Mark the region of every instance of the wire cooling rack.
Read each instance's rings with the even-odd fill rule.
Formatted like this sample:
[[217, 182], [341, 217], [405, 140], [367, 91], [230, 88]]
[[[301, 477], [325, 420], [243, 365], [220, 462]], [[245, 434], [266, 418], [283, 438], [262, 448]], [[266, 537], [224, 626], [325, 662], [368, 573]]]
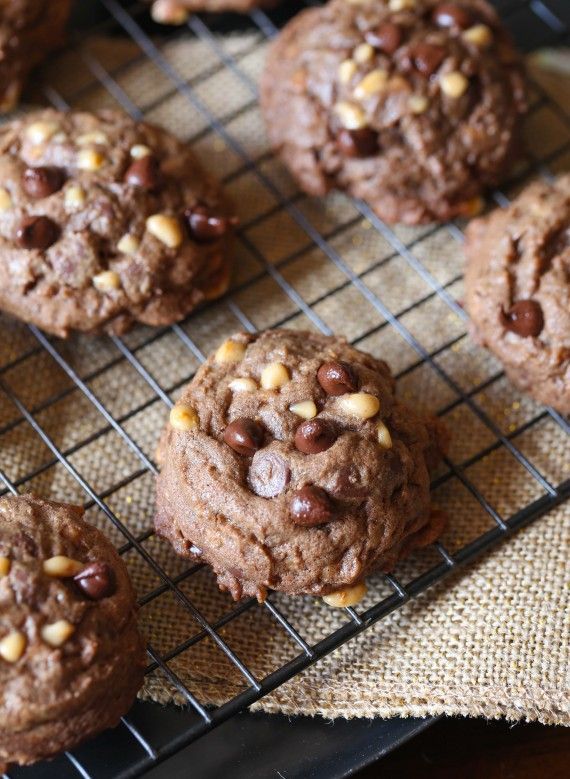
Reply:
[[[496, 363], [483, 380], [466, 387], [448, 370], [445, 359], [465, 337], [466, 316], [455, 294], [461, 273], [443, 278], [421, 254], [420, 244], [443, 230], [460, 244], [463, 230], [460, 223], [408, 232], [384, 224], [361, 202], [352, 202], [352, 218], [331, 230], [311, 215], [307, 199], [267, 169], [273, 158], [268, 150], [256, 155], [244, 134], [235, 129], [243, 115], [256, 110], [256, 84], [247, 62], [303, 4], [286, 1], [274, 11], [255, 10], [247, 17], [192, 16], [186, 27], [169, 32], [150, 23], [147, 6], [140, 3], [129, 5], [111, 0], [80, 4], [90, 23], [79, 20], [69, 49], [78, 53], [90, 77], [64, 93], [47, 78], [39, 88], [55, 107], [82, 106], [86, 93], [96, 85], [100, 102], [119, 103], [132, 117], [153, 119], [159, 107], [176, 97], [175, 115], [184, 104], [199, 125], [186, 135], [197, 146], [210, 133], [232, 158], [234, 168], [223, 176], [228, 187], [244, 174], [254, 182], [254, 201], [267, 201], [267, 207], [243, 222], [237, 241], [256, 268], [245, 280], [239, 278], [229, 294], [215, 306], [232, 314], [234, 329], [286, 325], [299, 321], [330, 334], [329, 301], [334, 323], [337, 295], [347, 291], [376, 314], [371, 326], [350, 338], [357, 345], [390, 327], [414, 358], [397, 374], [400, 382], [426, 368], [446, 390], [448, 400], [439, 413], [467, 408], [487, 434], [485, 440], [461, 457], [449, 456], [433, 488], [455, 479], [489, 519], [489, 527], [455, 549], [435, 543], [432, 564], [404, 583], [397, 575], [386, 576], [387, 595], [376, 602], [342, 612], [344, 618], [316, 642], [307, 642], [272, 596], [261, 607], [250, 600], [231, 606], [214, 620], [207, 618], [182, 587], [202, 566], [185, 566], [174, 575], [150, 549], [151, 527], [135, 532], [113, 507], [113, 496], [139, 480], [157, 473], [151, 454], [133, 433], [129, 423], [151, 406], [171, 407], [177, 391], [189, 380], [206, 350], [193, 335], [200, 312], [179, 325], [154, 331], [141, 328], [133, 337], [101, 339], [103, 357], [82, 340], [73, 345], [83, 357], [71, 357], [67, 346], [32, 327], [19, 329], [6, 325], [0, 357], [0, 411], [6, 402], [12, 411], [0, 417], [0, 493], [27, 491], [53, 469], [63, 470], [88, 506], [103, 513], [108, 531], [114, 529], [122, 555], [136, 554], [155, 576], [156, 586], [140, 594], [141, 608], [169, 592], [197, 624], [197, 632], [166, 652], [150, 644], [148, 674], [160, 673], [193, 714], [177, 729], [157, 712], [155, 721], [142, 716], [138, 703], [117, 729], [47, 765], [11, 771], [9, 776], [130, 777], [139, 775], [254, 702], [522, 526], [536, 519], [570, 495], [570, 479], [553, 478], [519, 442], [546, 423], [566, 436], [570, 426], [557, 412], [530, 404], [526, 417], [507, 424], [482, 400], [486, 389], [504, 380]], [[262, 220], [283, 214], [335, 271], [336, 284], [316, 295], [291, 281], [286, 270], [307, 250], [296, 249], [276, 259], [251, 237]], [[264, 610], [296, 648], [292, 659], [262, 675], [254, 673], [222, 635], [222, 629], [247, 610]], [[204, 704], [175, 671], [171, 662], [192, 645], [209, 638], [242, 678], [244, 690], [215, 706]], [[500, 0], [495, 3], [522, 50], [529, 51], [542, 46], [567, 42], [570, 11], [565, 0]], [[569, 161], [570, 121], [564, 101], [554, 101], [545, 86], [535, 83], [530, 119], [547, 109], [559, 130], [549, 131], [532, 147], [541, 149], [511, 183], [515, 188], [533, 172], [547, 177]], [[533, 486], [523, 504], [505, 513], [471, 475], [473, 466], [500, 450], [515, 461]], [[108, 62], [85, 44], [99, 36], [113, 36], [119, 49], [124, 39], [135, 45], [137, 63], [153, 65], [152, 81], [162, 83], [161, 95], [149, 103], [128, 81], [124, 63]], [[409, 274], [421, 279], [426, 294], [399, 308], [389, 305], [371, 282], [369, 273], [396, 257]], [[89, 461], [77, 457], [106, 435], [117, 437], [133, 456], [128, 468], [119, 468], [115, 481], [102, 488], [90, 480]], [[406, 322], [409, 315], [433, 301], [449, 312], [464, 326], [434, 346]], [[78, 418], [72, 441], [63, 445], [46, 414], [68, 399], [96, 410], [100, 428], [86, 434]], [[112, 382], [115, 369], [128, 364], [148, 390], [143, 399], [135, 398], [126, 412], [115, 411], [114, 401], [101, 398], [101, 381]], [[359, 222], [384, 250], [384, 255], [362, 271], [338, 249], [336, 240]], [[67, 379], [63, 389], [46, 387], [40, 401], [12, 375], [37, 360], [56, 367]], [[147, 354], [164, 346], [166, 336], [177, 342], [189, 367], [167, 386], [164, 378]], [[203, 85], [222, 71], [232, 74], [240, 103], [221, 112], [213, 108]], [[187, 74], [185, 64], [168, 54], [167, 43], [187, 37], [199, 39], [207, 63], [198, 74]], [[10, 446], [24, 442], [47, 453], [24, 470], [14, 467]], [[268, 280], [288, 304], [276, 316], [264, 297]], [[248, 44], [239, 49], [217, 34], [229, 29], [244, 31]], [[252, 289], [254, 307], [267, 312], [258, 321], [245, 304]], [[497, 204], [508, 203], [507, 190], [492, 193]], [[24, 427], [29, 437], [13, 436]]]

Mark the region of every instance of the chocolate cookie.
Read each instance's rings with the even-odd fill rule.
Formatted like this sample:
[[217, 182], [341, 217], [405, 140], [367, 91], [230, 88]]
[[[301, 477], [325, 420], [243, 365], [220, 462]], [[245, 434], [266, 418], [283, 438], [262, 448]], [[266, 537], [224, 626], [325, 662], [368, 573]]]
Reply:
[[521, 64], [494, 10], [483, 0], [444, 2], [440, 0], [333, 0], [323, 7], [309, 9], [296, 16], [284, 29], [270, 49], [261, 88], [261, 103], [271, 141], [305, 192], [319, 196], [336, 187], [366, 201], [381, 218], [389, 222], [417, 223], [446, 220], [462, 214], [471, 215], [479, 208], [478, 198], [484, 187], [497, 183], [508, 169], [517, 150], [521, 115], [526, 107]]
[[502, 363], [508, 376], [515, 385], [541, 402], [550, 405], [564, 413], [570, 413], [570, 175], [565, 175], [552, 184], [537, 181], [528, 186], [508, 208], [495, 210], [490, 216], [472, 221], [466, 233], [466, 250], [468, 262], [466, 273], [466, 306], [472, 319], [477, 340], [492, 351]]
[[278, 0], [147, 0], [153, 4], [151, 12], [154, 21], [162, 24], [179, 25], [184, 24], [192, 13], [201, 12], [225, 12], [246, 13], [256, 7], [269, 7], [277, 4]]
[[135, 596], [125, 566], [110, 543], [97, 529], [83, 521], [81, 507], [49, 502], [32, 496], [0, 498], [0, 721], [0, 764], [27, 764], [73, 747], [104, 729], [115, 725], [130, 706], [142, 683], [145, 655], [136, 622]]
[[121, 112], [105, 111], [95, 115], [81, 112], [68, 113], [46, 110], [0, 127], [0, 308], [57, 335], [65, 336], [71, 331], [122, 333], [137, 320], [148, 325], [166, 325], [184, 318], [197, 304], [223, 294], [229, 283], [228, 241], [234, 221], [224, 208], [217, 185], [204, 175], [187, 146], [159, 128], [133, 120]]
[[180, 555], [199, 558], [214, 567], [221, 588], [230, 591], [235, 600], [250, 594], [264, 600], [268, 588], [288, 593], [322, 595], [358, 585], [373, 570], [388, 570], [415, 544], [431, 543], [442, 529], [441, 512], [430, 512], [428, 467], [438, 462], [444, 436], [435, 420], [421, 418], [394, 397], [394, 382], [386, 364], [349, 346], [344, 339], [287, 330], [270, 330], [257, 335], [239, 334], [226, 341], [203, 365], [172, 411], [157, 454], [162, 469], [157, 483], [156, 531], [169, 540]]
[[26, 79], [30, 71], [52, 51], [63, 43], [65, 27], [70, 13], [71, 0], [10, 0], [0, 3], [0, 113], [8, 112], [16, 106]]

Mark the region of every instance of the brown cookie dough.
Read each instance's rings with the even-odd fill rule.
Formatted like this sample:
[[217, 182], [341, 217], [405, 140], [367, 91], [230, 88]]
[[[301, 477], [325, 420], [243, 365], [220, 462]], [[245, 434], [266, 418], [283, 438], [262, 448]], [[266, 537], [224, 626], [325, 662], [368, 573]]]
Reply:
[[540, 180], [533, 183], [506, 209], [497, 209], [488, 216], [471, 222], [466, 232], [466, 250], [468, 262], [466, 273], [466, 307], [473, 321], [475, 338], [498, 357], [513, 384], [539, 401], [553, 407], [566, 414], [570, 413], [570, 175], [564, 175], [551, 185]]
[[48, 110], [35, 113], [0, 128], [0, 308], [61, 337], [72, 331], [122, 333], [137, 321], [150, 325], [166, 325], [184, 318], [198, 304], [223, 294], [229, 283], [230, 270], [228, 244], [234, 221], [223, 204], [217, 184], [203, 174], [188, 146], [158, 127], [135, 121], [121, 112], [105, 111], [96, 114]]
[[192, 13], [203, 12], [211, 12], [215, 13], [224, 12], [246, 13], [255, 8], [262, 7], [270, 7], [277, 4], [280, 0], [148, 0], [152, 5], [151, 13], [154, 21], [162, 24], [179, 25], [184, 24]]
[[51, 52], [63, 43], [65, 27], [70, 13], [71, 0], [8, 0], [0, 3], [0, 113], [5, 113], [13, 109], [19, 101], [21, 91], [29, 72]]
[[335, 187], [366, 201], [381, 218], [389, 222], [419, 223], [444, 220], [477, 212], [481, 190], [498, 182], [509, 168], [517, 150], [521, 115], [526, 108], [521, 64], [494, 10], [483, 0], [462, 0], [450, 3], [439, 0], [333, 0], [323, 7], [311, 8], [294, 17], [270, 48], [261, 87], [261, 102], [271, 142], [304, 190], [319, 197]]
[[344, 339], [297, 331], [275, 330], [254, 335], [238, 334], [225, 343], [206, 361], [173, 409], [157, 454], [162, 469], [158, 478], [156, 528], [182, 556], [197, 557], [213, 566], [221, 588], [230, 591], [235, 600], [249, 594], [263, 600], [269, 588], [293, 594], [323, 595], [359, 584], [373, 570], [389, 570], [413, 545], [431, 543], [442, 529], [442, 513], [430, 511], [428, 468], [438, 461], [445, 436], [435, 419], [423, 419], [394, 398], [394, 383], [387, 364], [349, 346]]
[[0, 498], [0, 722], [0, 764], [28, 764], [73, 747], [104, 729], [115, 725], [130, 706], [143, 680], [145, 653], [136, 622], [135, 596], [125, 566], [110, 543], [97, 529], [83, 521], [81, 507], [49, 502], [32, 496]]

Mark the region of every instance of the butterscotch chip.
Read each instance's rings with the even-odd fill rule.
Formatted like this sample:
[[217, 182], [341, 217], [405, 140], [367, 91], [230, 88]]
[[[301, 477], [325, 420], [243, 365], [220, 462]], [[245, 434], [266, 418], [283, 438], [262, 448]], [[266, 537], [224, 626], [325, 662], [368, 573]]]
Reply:
[[86, 564], [70, 558], [63, 555], [57, 555], [44, 561], [42, 566], [45, 574], [59, 578], [66, 578], [73, 577], [82, 570], [85, 565]]
[[[138, 321], [148, 326], [165, 326], [181, 320], [196, 307], [222, 295], [230, 283], [230, 241], [235, 224], [214, 181], [202, 174], [189, 146], [162, 129], [136, 120], [118, 111], [87, 112], [43, 110], [0, 126], [0, 221], [5, 220], [0, 233], [0, 308], [63, 338], [75, 330], [96, 334], [103, 332], [120, 335]], [[122, 294], [100, 295], [102, 288], [109, 292], [120, 287], [106, 277], [93, 284], [93, 276], [110, 267], [120, 275]], [[49, 214], [44, 214], [47, 199], [49, 195]], [[30, 219], [36, 220], [35, 228], [30, 228]]]
[[11, 562], [10, 558], [4, 556], [0, 556], [0, 578], [8, 575], [11, 569]]
[[27, 642], [26, 636], [20, 631], [15, 630], [10, 632], [0, 640], [0, 658], [9, 663], [14, 664], [22, 657], [26, 648]]
[[[269, 588], [292, 594], [305, 593], [317, 596], [349, 588], [373, 571], [388, 570], [406, 549], [414, 547], [415, 531], [431, 528], [428, 467], [436, 467], [440, 427], [435, 420], [422, 418], [395, 398], [394, 382], [384, 362], [347, 345], [344, 339], [295, 330], [271, 330], [255, 334], [239, 334], [228, 340], [247, 343], [247, 353], [238, 371], [261, 377], [261, 389], [253, 385], [250, 392], [249, 377], [235, 378], [236, 367], [232, 362], [219, 361], [214, 352], [199, 369], [177, 405], [190, 407], [200, 420], [200, 435], [182, 434], [168, 425], [161, 437], [159, 456], [161, 470], [157, 480], [156, 532], [171, 541], [177, 553], [190, 556], [193, 545], [200, 549], [201, 561], [213, 565], [220, 586], [238, 599], [251, 595], [263, 600]], [[244, 391], [229, 390], [235, 382], [249, 381]], [[382, 408], [382, 428], [379, 416], [373, 417]], [[386, 451], [392, 445], [397, 454]]]
[[460, 97], [467, 91], [469, 84], [468, 79], [461, 73], [457, 71], [443, 74], [439, 81], [441, 90], [448, 96], [454, 98]]
[[13, 206], [13, 202], [11, 197], [8, 191], [4, 188], [0, 188], [0, 211], [4, 211], [9, 209]]
[[343, 84], [349, 83], [357, 71], [357, 66], [353, 59], [347, 59], [342, 62], [339, 66], [338, 71], [338, 75], [339, 81]]
[[392, 439], [388, 428], [383, 421], [379, 421], [376, 426], [377, 428], [377, 432], [378, 442], [382, 448], [388, 449], [392, 448]]
[[150, 156], [152, 154], [152, 150], [148, 146], [141, 144], [137, 144], [130, 148], [130, 154], [133, 159], [141, 159], [146, 156]]
[[388, 79], [388, 75], [387, 71], [380, 69], [376, 69], [367, 74], [358, 84], [354, 91], [354, 96], [358, 99], [363, 99], [380, 93], [384, 88]]
[[183, 243], [183, 235], [181, 226], [178, 219], [168, 215], [160, 214], [156, 214], [147, 218], [146, 223], [147, 230], [156, 238], [169, 248], [177, 248]]
[[215, 360], [219, 363], [228, 363], [233, 364], [241, 361], [245, 355], [246, 349], [246, 345], [238, 341], [235, 341], [228, 339], [220, 345], [215, 354]]
[[[462, 205], [505, 178], [521, 149], [521, 118], [527, 109], [524, 68], [493, 7], [484, 0], [463, 0], [456, 2], [389, 0], [352, 3], [345, 0], [333, 0], [313, 6], [291, 19], [270, 47], [261, 84], [261, 105], [272, 147], [280, 155], [301, 189], [319, 198], [335, 188], [363, 200], [382, 221], [412, 224], [445, 221], [462, 215]], [[305, 72], [305, 85], [292, 90], [290, 77], [301, 67]]]
[[356, 417], [362, 419], [368, 419], [376, 415], [380, 408], [380, 402], [378, 398], [368, 393], [362, 392], [357, 393], [351, 393], [340, 396], [337, 401], [338, 405], [342, 412]]
[[121, 282], [119, 274], [113, 271], [103, 271], [95, 276], [93, 279], [93, 284], [100, 292], [109, 292], [117, 290], [121, 288]]
[[[8, 765], [17, 773], [16, 767], [53, 757], [117, 723], [130, 707], [143, 680], [145, 661], [144, 645], [137, 631], [136, 598], [124, 564], [112, 545], [99, 530], [83, 521], [81, 507], [49, 502], [28, 495], [0, 497], [0, 541], [15, 566], [8, 580], [0, 580], [1, 615], [0, 620], [0, 766]], [[49, 569], [55, 566], [57, 575], [45, 575], [45, 563]], [[78, 579], [69, 577], [79, 567]], [[85, 564], [72, 565], [79, 560], [86, 560]]]
[[53, 647], [60, 647], [75, 633], [75, 626], [67, 620], [63, 619], [54, 623], [46, 625], [41, 629], [41, 637], [46, 643]]
[[355, 585], [323, 596], [323, 601], [328, 605], [335, 608], [343, 608], [353, 606], [360, 602], [366, 594], [367, 588], [363, 582]]
[[230, 389], [234, 392], [255, 392], [258, 388], [256, 381], [251, 378], [234, 378], [228, 385]]
[[195, 409], [188, 405], [184, 404], [177, 404], [170, 410], [169, 422], [172, 427], [179, 431], [188, 431], [197, 428], [199, 424], [199, 419]]
[[295, 414], [305, 419], [312, 419], [317, 415], [318, 411], [316, 404], [313, 400], [308, 400], [292, 404], [288, 409]]
[[81, 146], [98, 145], [108, 145], [109, 140], [106, 134], [100, 131], [91, 131], [93, 132], [86, 133], [79, 136], [76, 140], [77, 145]]
[[345, 101], [341, 101], [335, 105], [334, 110], [341, 122], [344, 128], [351, 130], [355, 130], [363, 128], [366, 124], [366, 117], [364, 111], [358, 106], [352, 103]]
[[270, 390], [275, 390], [281, 388], [290, 381], [290, 377], [288, 369], [281, 363], [271, 363], [264, 367], [261, 374], [260, 384], [263, 389]]
[[140, 242], [134, 235], [130, 234], [125, 234], [119, 241], [117, 244], [117, 249], [122, 253], [130, 255], [135, 255], [138, 251], [140, 246]]
[[74, 211], [83, 207], [86, 202], [86, 197], [84, 189], [78, 185], [70, 185], [65, 191], [65, 195], [64, 199], [66, 211]]
[[80, 150], [77, 156], [77, 167], [81, 170], [92, 172], [99, 170], [105, 164], [105, 156], [97, 150], [90, 148]]

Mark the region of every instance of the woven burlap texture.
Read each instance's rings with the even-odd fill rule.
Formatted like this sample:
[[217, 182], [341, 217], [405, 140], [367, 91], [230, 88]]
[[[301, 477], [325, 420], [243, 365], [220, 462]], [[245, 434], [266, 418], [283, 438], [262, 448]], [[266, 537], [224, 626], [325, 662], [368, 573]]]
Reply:
[[[543, 487], [521, 466], [444, 377], [420, 360], [417, 353], [310, 240], [240, 157], [240, 149], [257, 162], [258, 168], [326, 237], [343, 260], [399, 319], [446, 373], [555, 485], [568, 477], [568, 443], [561, 429], [545, 411], [510, 387], [494, 360], [468, 340], [466, 323], [344, 196], [335, 194], [321, 201], [301, 197], [281, 165], [269, 153], [252, 84], [258, 79], [265, 47], [258, 33], [219, 37], [219, 54], [186, 34], [158, 43], [163, 56], [222, 124], [239, 149], [213, 131], [169, 77], [127, 40], [90, 39], [52, 61], [44, 76], [51, 96], [83, 108], [117, 107], [117, 98], [190, 141], [205, 163], [222, 178], [238, 207], [245, 234], [236, 244], [237, 261], [232, 296], [192, 316], [178, 331], [138, 328], [124, 339], [138, 363], [174, 400], [199, 363], [183, 339], [187, 334], [204, 354], [241, 326], [235, 306], [257, 327], [315, 328], [315, 323], [278, 282], [285, 280], [326, 325], [393, 365], [401, 396], [439, 412], [455, 433], [449, 458], [505, 519], [545, 494]], [[265, 711], [333, 717], [404, 716], [450, 713], [569, 724], [569, 571], [570, 508], [560, 507], [507, 540], [480, 561], [416, 598], [255, 705]], [[3, 320], [4, 336], [0, 344], [0, 378], [28, 409], [75, 469], [105, 501], [130, 531], [143, 536], [152, 527], [153, 479], [137, 455], [25, 327]], [[247, 682], [159, 579], [135, 549], [124, 555], [142, 603], [140, 624], [152, 646], [202, 703], [220, 704], [246, 688]], [[150, 460], [168, 410], [153, 387], [122, 355], [118, 341], [77, 337], [53, 346]], [[255, 604], [243, 610], [218, 591], [210, 571], [203, 567], [186, 578], [187, 563], [177, 558], [168, 545], [149, 534], [143, 544], [212, 624], [237, 608], [234, 618], [221, 625], [218, 632], [259, 679], [299, 654], [299, 649], [265, 607]], [[0, 394], [0, 467], [19, 489], [69, 501], [86, 502], [86, 493], [9, 400]], [[393, 233], [451, 297], [462, 298], [460, 234], [444, 227], [398, 228]], [[452, 553], [495, 525], [470, 491], [443, 465], [433, 499], [451, 515], [443, 542]], [[526, 132], [531, 152], [554, 170], [567, 169], [569, 133], [556, 108], [535, 92]], [[275, 595], [271, 598], [310, 645], [319, 641], [349, 618], [318, 600]], [[141, 696], [160, 702], [185, 702], [159, 669], [149, 675]], [[398, 566], [395, 575], [404, 584], [441, 560], [431, 548]], [[361, 610], [393, 593], [380, 575], [371, 579]], [[101, 512], [90, 505], [87, 516], [121, 546], [125, 539]], [[550, 73], [543, 86], [563, 103], [565, 95]], [[101, 82], [103, 64], [118, 87], [113, 93]], [[234, 58], [242, 78], [228, 71], [221, 56]], [[264, 261], [275, 267], [280, 279], [267, 276]], [[525, 165], [509, 195], [522, 184]]]

